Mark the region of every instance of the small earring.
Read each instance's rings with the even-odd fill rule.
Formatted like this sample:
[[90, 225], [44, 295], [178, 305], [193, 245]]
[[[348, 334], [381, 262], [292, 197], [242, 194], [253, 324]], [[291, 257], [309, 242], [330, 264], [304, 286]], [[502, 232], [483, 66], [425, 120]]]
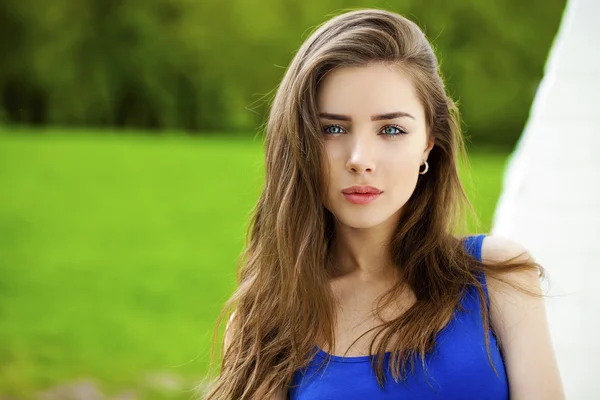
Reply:
[[423, 175], [428, 172], [429, 166], [426, 160], [424, 161], [425, 169], [423, 171], [419, 171], [420, 176], [421, 175]]

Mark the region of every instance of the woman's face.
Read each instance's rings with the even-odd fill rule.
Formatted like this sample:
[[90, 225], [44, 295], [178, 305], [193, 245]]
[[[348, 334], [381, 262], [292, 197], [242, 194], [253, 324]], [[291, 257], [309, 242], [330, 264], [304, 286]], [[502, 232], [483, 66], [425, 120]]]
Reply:
[[[400, 216], [400, 211], [414, 191], [419, 175], [419, 169], [428, 156], [434, 143], [428, 139], [424, 111], [411, 81], [399, 68], [379, 63], [356, 67], [342, 67], [332, 70], [321, 82], [318, 92], [318, 105], [322, 132], [324, 136], [326, 153], [323, 159], [328, 166], [328, 187], [326, 208], [343, 224], [355, 228], [368, 228]], [[382, 192], [378, 195], [350, 194], [346, 193], [354, 185], [371, 186]]]

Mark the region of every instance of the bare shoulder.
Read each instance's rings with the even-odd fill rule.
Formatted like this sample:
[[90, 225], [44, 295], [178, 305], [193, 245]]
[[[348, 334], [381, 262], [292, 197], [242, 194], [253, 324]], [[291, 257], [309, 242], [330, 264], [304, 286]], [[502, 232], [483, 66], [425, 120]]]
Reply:
[[[505, 326], [516, 325], [518, 318], [525, 318], [522, 311], [527, 310], [537, 309], [540, 313], [544, 306], [541, 294], [541, 283], [538, 269], [535, 266], [535, 260], [526, 248], [513, 240], [499, 236], [488, 236], [482, 242], [482, 261], [490, 267], [486, 275], [486, 279], [490, 302], [490, 316], [492, 324], [497, 332], [503, 333]], [[525, 267], [505, 272], [497, 265], [507, 262], [521, 263]], [[531, 268], [526, 268], [528, 263]]]
[[[509, 383], [511, 399], [553, 399], [564, 399], [564, 394], [546, 317], [544, 298], [541, 294], [541, 282], [538, 269], [532, 256], [522, 245], [504, 237], [489, 236], [484, 239], [482, 246], [482, 259], [491, 269], [493, 273], [486, 276], [490, 303], [490, 320], [503, 352]], [[505, 272], [494, 271], [494, 264], [502, 264], [508, 262], [521, 264], [518, 268]]]
[[[490, 264], [503, 263], [509, 261], [528, 263], [533, 266], [536, 263], [529, 251], [521, 244], [511, 239], [500, 236], [488, 236], [483, 240], [482, 249], [482, 259], [484, 263], [492, 263]], [[519, 286], [531, 292], [540, 293], [540, 276], [538, 268], [529, 268], [504, 273], [499, 276], [510, 285], [501, 284], [498, 280], [492, 278], [488, 280], [488, 287], [493, 291], [502, 287]]]
[[519, 243], [511, 239], [501, 236], [491, 235], [484, 238], [482, 248], [482, 253], [490, 258], [492, 258], [497, 261], [517, 256], [523, 253], [528, 253], [526, 249]]

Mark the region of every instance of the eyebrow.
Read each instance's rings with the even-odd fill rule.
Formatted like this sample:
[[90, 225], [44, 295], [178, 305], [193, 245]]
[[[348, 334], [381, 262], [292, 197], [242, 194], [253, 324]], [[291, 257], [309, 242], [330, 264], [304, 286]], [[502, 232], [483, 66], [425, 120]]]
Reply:
[[[393, 112], [384, 114], [376, 115], [371, 116], [371, 120], [374, 121], [389, 120], [398, 118], [407, 117], [415, 120], [415, 117], [408, 113], [400, 111], [396, 111], [398, 112]], [[351, 117], [344, 115], [329, 113], [321, 112], [318, 117], [331, 120], [346, 121], [351, 121], [352, 119]]]

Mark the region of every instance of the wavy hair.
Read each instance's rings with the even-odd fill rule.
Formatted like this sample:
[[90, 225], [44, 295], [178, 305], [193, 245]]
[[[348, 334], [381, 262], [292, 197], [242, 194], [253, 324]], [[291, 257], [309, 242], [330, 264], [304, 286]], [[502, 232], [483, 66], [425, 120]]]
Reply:
[[[416, 360], [424, 362], [426, 354], [434, 348], [436, 335], [450, 319], [459, 305], [461, 295], [471, 285], [478, 289], [484, 327], [490, 326], [484, 291], [476, 275], [482, 273], [497, 275], [501, 271], [536, 268], [534, 262], [513, 260], [500, 264], [479, 263], [468, 254], [457, 234], [470, 206], [459, 178], [458, 161], [464, 149], [457, 107], [447, 94], [435, 54], [425, 35], [415, 23], [400, 15], [382, 10], [367, 9], [348, 12], [336, 16], [317, 28], [299, 49], [283, 78], [271, 106], [265, 137], [266, 182], [251, 217], [244, 251], [238, 264], [238, 286], [219, 317], [214, 338], [213, 352], [222, 323], [228, 319], [227, 346], [221, 359], [220, 371], [207, 396], [211, 400], [267, 398], [290, 383], [294, 372], [308, 364], [319, 342], [333, 349], [335, 312], [332, 293], [328, 281], [331, 245], [335, 237], [333, 216], [324, 206], [327, 183], [322, 172], [323, 138], [318, 117], [317, 96], [320, 80], [338, 66], [362, 66], [371, 63], [384, 63], [400, 67], [411, 78], [424, 109], [428, 132], [436, 141], [428, 159], [430, 171], [420, 177], [414, 192], [406, 204], [388, 247], [402, 277], [401, 281], [379, 299], [378, 313], [399, 295], [402, 282], [414, 292], [416, 303], [402, 315], [373, 328], [377, 332], [370, 346], [371, 354], [376, 354], [373, 365], [379, 385], [385, 384], [383, 354], [392, 348], [390, 367], [394, 380], [405, 379]], [[484, 329], [488, 357], [490, 361], [488, 329]]]

